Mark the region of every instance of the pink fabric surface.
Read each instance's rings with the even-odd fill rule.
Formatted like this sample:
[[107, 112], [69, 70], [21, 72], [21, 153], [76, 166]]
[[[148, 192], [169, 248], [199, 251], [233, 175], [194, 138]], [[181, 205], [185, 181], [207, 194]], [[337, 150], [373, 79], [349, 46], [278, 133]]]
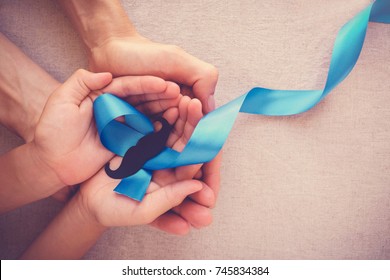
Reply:
[[[390, 62], [390, 26], [382, 24], [370, 24], [362, 54], [352, 74], [320, 104], [309, 112], [293, 117], [271, 117], [240, 115], [225, 146], [222, 170], [222, 185], [212, 225], [202, 230], [193, 230], [187, 237], [171, 236], [146, 226], [115, 228], [108, 231], [84, 258], [91, 259], [348, 259], [390, 259], [390, 253]], [[287, 1], [279, 0], [205, 1], [201, 0], [189, 1], [123, 1], [124, 6], [140, 33], [156, 41], [180, 45], [190, 53], [217, 66], [221, 73], [215, 97], [220, 106], [256, 86], [287, 89], [321, 89], [325, 82], [333, 43], [338, 30], [348, 20], [368, 4], [370, 0]], [[57, 79], [63, 81], [76, 69], [87, 64], [80, 41], [54, 1], [44, 0], [33, 1], [5, 0], [0, 3], [0, 30]], [[0, 216], [0, 258], [16, 258], [63, 206], [59, 202], [47, 199]], [[23, 142], [0, 127], [0, 152], [4, 152]]]

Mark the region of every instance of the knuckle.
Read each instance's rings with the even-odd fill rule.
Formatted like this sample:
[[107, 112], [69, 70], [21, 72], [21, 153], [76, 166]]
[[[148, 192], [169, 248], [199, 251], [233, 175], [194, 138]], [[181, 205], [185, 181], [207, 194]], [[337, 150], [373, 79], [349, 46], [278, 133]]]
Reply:
[[84, 81], [82, 77], [83, 76], [78, 76], [76, 80], [77, 82], [77, 84], [79, 88], [79, 90], [84, 91], [89, 91], [89, 89], [85, 82]]
[[88, 72], [84, 69], [80, 68], [76, 70], [75, 73], [77, 76], [82, 76], [86, 73]]
[[173, 207], [174, 207], [180, 204], [181, 200], [181, 196], [175, 195], [174, 191], [170, 188], [164, 188], [165, 193], [164, 191], [166, 201]]

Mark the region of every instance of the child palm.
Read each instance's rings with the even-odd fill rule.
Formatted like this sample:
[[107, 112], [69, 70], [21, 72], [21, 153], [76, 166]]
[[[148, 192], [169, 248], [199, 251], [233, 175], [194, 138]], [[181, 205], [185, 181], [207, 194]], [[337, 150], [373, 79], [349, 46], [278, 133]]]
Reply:
[[[153, 175], [151, 183], [143, 200], [138, 202], [124, 196], [116, 194], [113, 190], [119, 181], [108, 177], [103, 169], [92, 178], [82, 185], [80, 191], [81, 199], [84, 203], [83, 208], [100, 224], [106, 226], [117, 226], [147, 224], [151, 223], [157, 219], [164, 219], [164, 213], [181, 203], [190, 194], [197, 192], [203, 188], [204, 184], [200, 181], [192, 179], [199, 170], [202, 165], [193, 165], [179, 168], [155, 171]], [[175, 123], [173, 131], [169, 137], [167, 145], [180, 152], [184, 147], [192, 133], [196, 125], [202, 116], [202, 110], [200, 101], [196, 99], [191, 100], [187, 97], [183, 97], [180, 102], [179, 109], [175, 108], [171, 108], [164, 113], [164, 117], [172, 124]], [[121, 159], [117, 157], [112, 160], [111, 164], [114, 169], [119, 165]]]

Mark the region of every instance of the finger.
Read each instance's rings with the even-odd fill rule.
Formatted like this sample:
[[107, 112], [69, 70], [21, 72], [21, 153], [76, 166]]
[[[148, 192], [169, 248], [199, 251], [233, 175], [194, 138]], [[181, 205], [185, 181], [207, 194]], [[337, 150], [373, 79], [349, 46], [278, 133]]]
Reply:
[[[165, 118], [170, 125], [173, 125], [176, 121], [178, 118], [178, 109], [174, 107], [175, 108], [170, 108], [166, 111], [164, 112], [163, 117], [164, 118]], [[159, 121], [157, 121], [153, 123], [154, 129], [155, 131], [159, 131], [162, 127], [162, 123]]]
[[174, 169], [175, 175], [176, 180], [180, 181], [182, 180], [193, 179], [195, 175], [201, 168], [203, 164], [193, 164], [191, 165], [181, 166]]
[[100, 89], [110, 83], [112, 79], [112, 75], [109, 73], [94, 73], [81, 69], [79, 69], [66, 81], [56, 90], [56, 94], [65, 101], [75, 104], [79, 106], [82, 102], [92, 91]]
[[195, 179], [201, 179], [203, 177], [203, 173], [201, 168], [194, 176]]
[[211, 188], [214, 193], [215, 200], [213, 204], [209, 207], [213, 207], [215, 206], [215, 202], [219, 192], [220, 186], [220, 171], [222, 156], [222, 151], [220, 151], [218, 155], [211, 161], [203, 165], [203, 180], [205, 184]]
[[203, 106], [203, 112], [206, 114], [214, 110], [216, 106], [214, 95], [216, 85], [218, 78], [218, 72], [214, 72], [216, 73], [210, 73], [210, 75], [198, 80], [193, 86], [193, 92], [194, 96], [198, 98], [201, 102]]
[[206, 207], [210, 208], [214, 207], [216, 199], [216, 196], [212, 188], [211, 188], [205, 184], [204, 183], [204, 187], [200, 191], [190, 195], [189, 197], [195, 202]]
[[175, 126], [175, 130], [174, 134], [177, 137], [171, 137], [176, 140], [173, 145], [172, 148], [178, 151], [182, 151], [187, 143], [195, 128], [202, 116], [201, 103], [196, 99], [190, 99], [183, 96], [183, 101], [179, 105], [179, 119]]
[[136, 215], [143, 218], [143, 223], [150, 223], [167, 211], [178, 205], [189, 195], [200, 190], [203, 186], [202, 182], [194, 180], [185, 180], [187, 181], [176, 182], [163, 187], [145, 196], [141, 203], [138, 206]]
[[182, 134], [179, 140], [174, 144], [173, 149], [180, 151], [182, 151], [189, 140], [196, 126], [202, 117], [203, 116], [202, 111], [202, 106], [199, 100], [197, 99], [191, 99], [188, 104], [187, 109], [186, 120], [183, 128], [182, 129]]
[[[204, 188], [200, 191], [189, 196], [197, 203], [207, 207], [214, 207], [216, 201], [216, 197], [219, 189], [219, 166], [215, 164], [211, 166], [212, 174], [208, 175], [207, 180], [204, 185]], [[178, 140], [179, 145], [183, 145], [185, 146], [188, 142], [196, 126], [199, 122], [203, 115], [200, 102], [196, 99], [192, 99], [188, 107], [188, 115], [186, 124], [184, 128], [184, 132], [180, 142]], [[192, 165], [180, 167], [175, 170], [175, 174], [178, 178], [178, 180], [181, 180], [190, 178], [194, 178], [199, 171], [202, 165], [198, 164], [196, 165]], [[211, 187], [207, 186], [210, 183], [214, 185]], [[215, 176], [217, 178], [211, 178], [211, 176]], [[210, 169], [210, 167], [206, 167], [206, 169]]]
[[168, 109], [173, 107], [177, 107], [180, 101], [180, 97], [178, 96], [177, 98], [173, 99], [166, 99], [151, 101], [140, 104], [136, 106], [136, 109], [147, 115], [154, 115], [162, 113]]
[[[186, 120], [182, 119], [184, 123], [184, 127], [181, 127], [182, 133], [181, 137], [174, 143], [173, 148], [178, 151], [182, 151], [189, 140], [196, 126], [203, 115], [202, 112], [202, 107], [200, 101], [196, 99], [191, 99], [188, 103], [187, 108], [187, 112], [185, 115]], [[192, 179], [195, 175], [201, 168], [202, 164], [194, 164], [196, 165], [191, 165], [180, 167], [175, 170], [175, 175], [178, 180]], [[180, 110], [180, 106], [178, 111], [183, 112]]]
[[178, 215], [173, 212], [170, 211], [162, 215], [152, 222], [150, 225], [158, 229], [171, 234], [180, 235], [185, 235], [189, 233], [190, 229], [190, 224], [184, 219]]
[[167, 146], [172, 147], [173, 149], [173, 147], [178, 140], [182, 135], [187, 118], [188, 106], [191, 99], [187, 96], [183, 96], [180, 100], [179, 105], [179, 117], [175, 124], [175, 125], [169, 137], [167, 142]]
[[180, 95], [180, 90], [178, 85], [172, 82], [168, 81], [166, 81], [166, 87], [164, 91], [148, 91], [144, 93], [146, 94], [140, 94], [126, 97], [126, 101], [127, 101], [135, 106], [146, 102], [158, 100], [171, 99], [175, 99], [179, 97]]
[[101, 92], [108, 92], [113, 94], [119, 97], [124, 98], [133, 95], [142, 95], [146, 93], [162, 93], [166, 91], [167, 87], [167, 83], [162, 79], [158, 77], [150, 76], [124, 76], [122, 77], [118, 77], [112, 80], [110, 84], [102, 89], [101, 88]]
[[[179, 116], [179, 112], [177, 108], [173, 107], [175, 108], [170, 108], [166, 111], [164, 112], [163, 117], [164, 118], [167, 120], [170, 125], [173, 125], [177, 120]], [[161, 123], [160, 124], [161, 126]]]
[[210, 225], [212, 222], [212, 218], [211, 209], [198, 204], [193, 202], [193, 201], [187, 199], [182, 203], [173, 209], [173, 211], [182, 217], [195, 228], [201, 228]]
[[[203, 173], [203, 180], [204, 184], [202, 190], [193, 194], [189, 196], [193, 201], [201, 205], [212, 208], [215, 207], [216, 200], [219, 192], [220, 184], [220, 168], [222, 155], [221, 151], [212, 161], [203, 165], [201, 173]], [[198, 174], [198, 172], [193, 165], [191, 166], [186, 166], [180, 167], [175, 169], [175, 176], [180, 180], [191, 178], [195, 178], [197, 174], [192, 175], [194, 171]], [[184, 177], [186, 176], [193, 176], [191, 177]], [[195, 165], [196, 166], [200, 165]]]
[[205, 113], [212, 111], [215, 107], [214, 97], [208, 98], [214, 95], [216, 85], [218, 78], [218, 70], [213, 66], [187, 53], [183, 50], [174, 46], [164, 46], [170, 63], [167, 63], [161, 73], [161, 68], [160, 70], [160, 76], [165, 79], [170, 80], [192, 87], [193, 94], [201, 101]]

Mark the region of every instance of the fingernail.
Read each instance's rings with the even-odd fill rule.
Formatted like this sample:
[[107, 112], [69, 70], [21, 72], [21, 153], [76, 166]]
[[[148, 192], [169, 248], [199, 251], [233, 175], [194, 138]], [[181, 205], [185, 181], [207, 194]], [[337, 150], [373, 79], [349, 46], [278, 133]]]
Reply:
[[211, 111], [215, 109], [215, 99], [213, 95], [210, 95], [208, 99], [208, 110]]

